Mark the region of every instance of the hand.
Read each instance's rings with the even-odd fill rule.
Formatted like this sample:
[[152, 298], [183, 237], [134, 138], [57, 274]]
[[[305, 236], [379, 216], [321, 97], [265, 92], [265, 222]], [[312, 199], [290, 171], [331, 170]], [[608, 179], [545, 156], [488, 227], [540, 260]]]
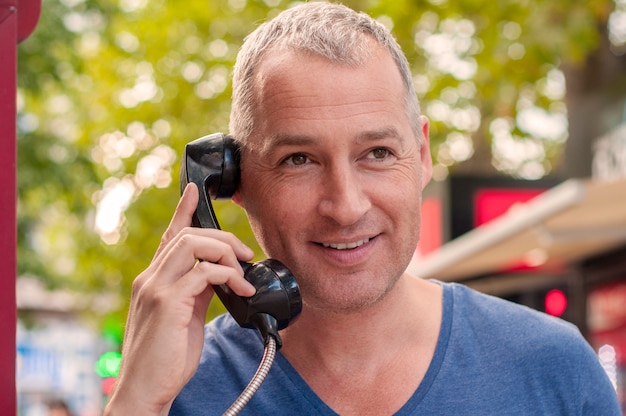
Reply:
[[[211, 285], [225, 283], [239, 296], [253, 296], [255, 288], [243, 278], [243, 271], [237, 260], [250, 260], [254, 253], [232, 234], [220, 230], [189, 227], [198, 199], [198, 190], [195, 184], [189, 184], [185, 190], [151, 264], [134, 280], [122, 354], [122, 364], [116, 386], [104, 414], [166, 414], [172, 401], [196, 371], [203, 346], [203, 330], [207, 309], [214, 292]], [[197, 259], [207, 260], [200, 263]]]

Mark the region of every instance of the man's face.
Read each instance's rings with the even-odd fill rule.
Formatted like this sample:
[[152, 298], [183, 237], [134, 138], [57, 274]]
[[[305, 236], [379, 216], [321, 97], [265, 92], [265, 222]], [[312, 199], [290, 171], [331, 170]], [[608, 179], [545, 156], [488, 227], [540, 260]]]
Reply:
[[[406, 114], [403, 87], [399, 73], [389, 54], [377, 46], [372, 59], [357, 68], [333, 64], [322, 58], [298, 52], [272, 51], [263, 60], [256, 74], [256, 98], [255, 131], [242, 157], [242, 184], [234, 200], [246, 209], [253, 230], [266, 254], [283, 262], [298, 280], [307, 307], [339, 311], [356, 311], [375, 303], [387, 293], [403, 273], [415, 249], [419, 235], [421, 191], [430, 177], [430, 157], [427, 143], [420, 149]], [[426, 122], [423, 133], [427, 140]]]

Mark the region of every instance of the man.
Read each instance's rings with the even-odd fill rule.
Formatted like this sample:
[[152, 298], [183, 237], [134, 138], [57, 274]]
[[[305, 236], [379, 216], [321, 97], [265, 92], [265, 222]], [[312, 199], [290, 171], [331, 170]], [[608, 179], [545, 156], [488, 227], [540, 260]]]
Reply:
[[[300, 318], [281, 332], [283, 345], [267, 378], [243, 412], [249, 414], [431, 415], [620, 414], [615, 393], [592, 351], [573, 326], [522, 307], [474, 292], [464, 287], [416, 278], [405, 272], [419, 237], [421, 193], [431, 174], [427, 120], [421, 116], [406, 59], [388, 31], [368, 17], [337, 5], [307, 2], [291, 9], [254, 31], [240, 50], [234, 76], [230, 133], [241, 142], [241, 184], [232, 199], [246, 210], [253, 230], [266, 255], [281, 260], [299, 280], [304, 306]], [[210, 285], [226, 283], [238, 295], [251, 296], [255, 290], [244, 278], [237, 260], [249, 260], [254, 254], [233, 235], [219, 230], [188, 228], [197, 203], [198, 189], [192, 184], [185, 191], [151, 265], [135, 280], [119, 378], [106, 414], [222, 414], [243, 389], [261, 359], [263, 346], [255, 332], [240, 328], [227, 314], [208, 325], [203, 335], [204, 316], [213, 293]]]

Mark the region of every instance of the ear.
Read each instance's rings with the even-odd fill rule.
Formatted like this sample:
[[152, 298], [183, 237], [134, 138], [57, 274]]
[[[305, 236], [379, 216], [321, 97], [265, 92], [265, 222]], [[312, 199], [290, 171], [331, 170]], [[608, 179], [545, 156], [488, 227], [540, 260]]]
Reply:
[[232, 197], [232, 201], [239, 206], [239, 207], [244, 208], [243, 200], [239, 189], [237, 189], [233, 195]]
[[429, 121], [426, 116], [422, 115], [421, 117], [422, 125], [422, 132], [423, 142], [420, 149], [420, 153], [422, 174], [422, 191], [430, 180], [432, 176], [432, 160], [430, 152], [429, 125]]

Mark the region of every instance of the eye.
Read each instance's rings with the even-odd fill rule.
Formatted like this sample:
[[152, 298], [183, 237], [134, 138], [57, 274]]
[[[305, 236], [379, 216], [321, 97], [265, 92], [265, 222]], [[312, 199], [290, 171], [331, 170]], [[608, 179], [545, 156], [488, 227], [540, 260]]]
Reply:
[[375, 148], [368, 154], [368, 158], [381, 160], [386, 158], [391, 155], [390, 151], [388, 149], [384, 148]]
[[299, 166], [304, 165], [309, 162], [309, 159], [305, 154], [301, 153], [296, 153], [289, 156], [283, 160], [283, 163], [288, 164], [286, 165]]

